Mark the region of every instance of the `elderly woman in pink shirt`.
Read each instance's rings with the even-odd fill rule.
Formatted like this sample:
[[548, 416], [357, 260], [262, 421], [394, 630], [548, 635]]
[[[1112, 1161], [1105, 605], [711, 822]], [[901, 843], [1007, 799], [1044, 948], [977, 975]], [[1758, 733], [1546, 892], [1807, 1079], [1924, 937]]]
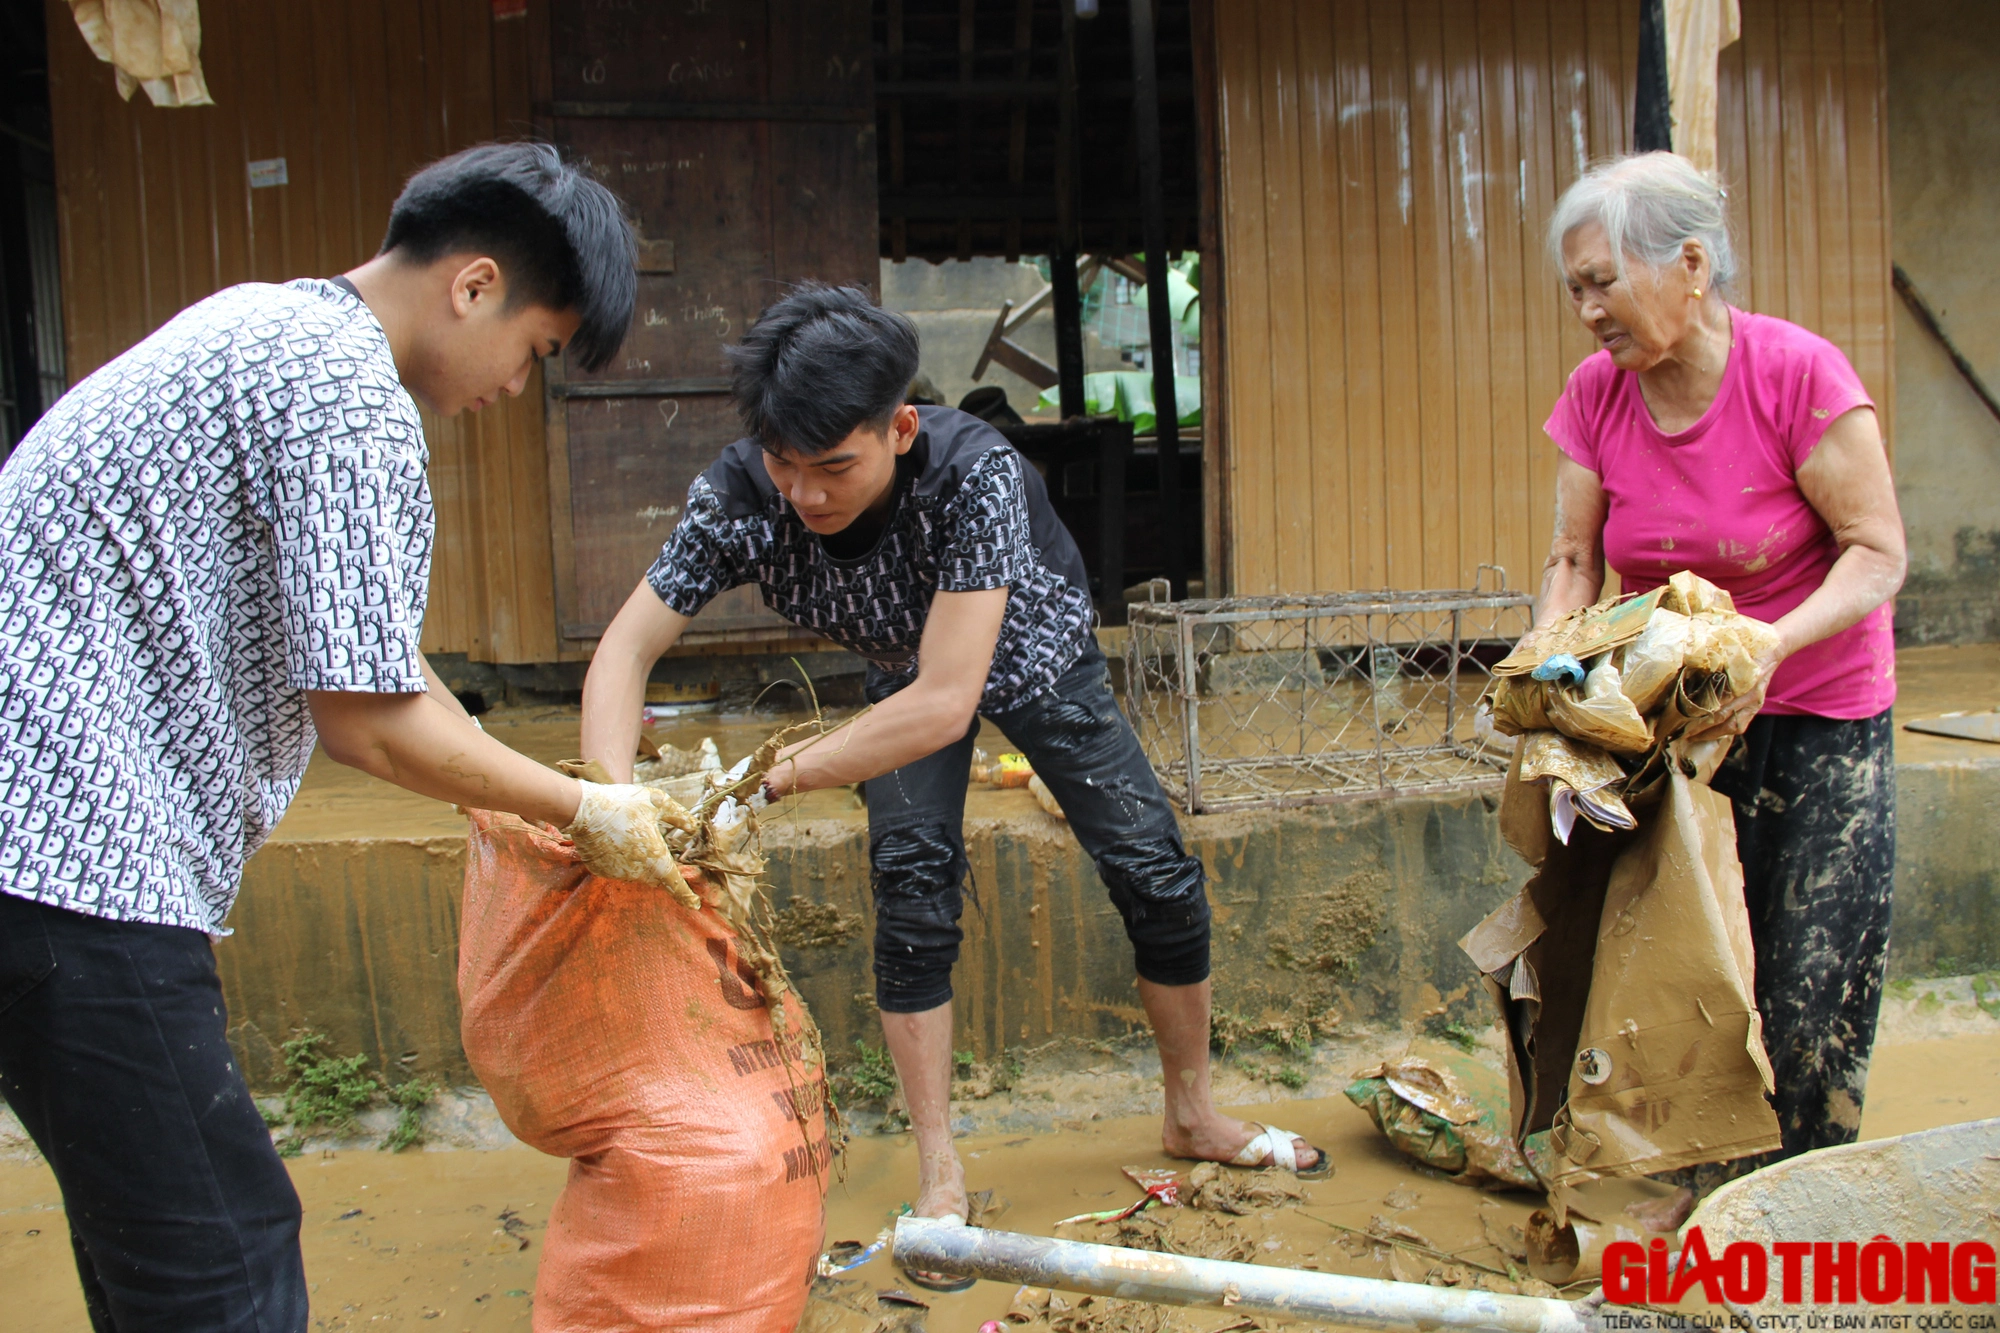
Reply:
[[[1550, 223], [1549, 242], [1576, 315], [1601, 346], [1576, 368], [1544, 428], [1559, 448], [1555, 532], [1538, 606], [1537, 624], [1599, 599], [1607, 561], [1631, 592], [1645, 592], [1685, 568], [1730, 591], [1739, 610], [1775, 625], [1780, 640], [1756, 682], [1700, 734], [1739, 737], [1712, 786], [1732, 799], [1756, 954], [1756, 991], [1775, 1073], [1784, 1156], [1856, 1139], [1886, 960], [1894, 854], [1894, 778], [1890, 716], [1895, 680], [1890, 601], [1906, 573], [1903, 530], [1875, 407], [1845, 356], [1828, 341], [1794, 324], [1734, 308], [1725, 298], [1736, 270], [1722, 190], [1682, 157], [1651, 152], [1597, 166], [1566, 191]], [[1771, 1160], [1760, 1157], [1705, 1171], [1701, 1187]]]

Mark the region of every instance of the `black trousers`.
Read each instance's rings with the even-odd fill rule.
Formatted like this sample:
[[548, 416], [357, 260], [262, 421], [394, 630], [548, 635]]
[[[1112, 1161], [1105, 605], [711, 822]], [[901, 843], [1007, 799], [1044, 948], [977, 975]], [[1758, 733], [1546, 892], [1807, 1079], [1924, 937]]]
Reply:
[[0, 893], [0, 1091], [46, 1158], [60, 1185], [87, 1307], [97, 1333], [239, 1333], [303, 1333], [309, 1302], [299, 1247], [300, 1202], [226, 1042], [223, 998], [208, 937], [193, 929], [104, 920]]
[[1780, 1151], [1699, 1170], [1704, 1189], [1779, 1159], [1857, 1140], [1887, 960], [1895, 858], [1895, 783], [1892, 716], [1853, 720], [1763, 714], [1754, 720], [1713, 779], [1712, 788], [1731, 799], [1755, 954], [1755, 989], [1776, 1084], [1774, 1103], [1784, 1141]]
[[[1186, 852], [1174, 814], [1129, 723], [1116, 706], [1102, 654], [1094, 644], [1049, 690], [1015, 709], [988, 712], [1051, 790], [1121, 914], [1141, 978], [1163, 985], [1193, 985], [1209, 977], [1210, 916], [1202, 864]], [[979, 726], [977, 717], [965, 736], [950, 746], [865, 783], [877, 921], [874, 958], [878, 1005], [885, 1012], [925, 1012], [952, 999], [950, 976], [961, 943], [962, 888], [967, 872], [962, 826], [972, 751]], [[894, 692], [871, 668], [866, 691], [872, 703]]]

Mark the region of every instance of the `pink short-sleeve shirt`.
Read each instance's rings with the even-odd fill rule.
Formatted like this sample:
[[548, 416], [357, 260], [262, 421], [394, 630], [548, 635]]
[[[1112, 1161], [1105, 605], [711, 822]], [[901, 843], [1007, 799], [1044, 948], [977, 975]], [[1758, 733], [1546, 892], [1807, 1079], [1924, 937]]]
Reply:
[[[1730, 591], [1742, 613], [1774, 622], [1816, 591], [1839, 555], [1839, 545], [1798, 487], [1797, 472], [1836, 418], [1873, 402], [1843, 353], [1827, 340], [1783, 320], [1731, 309], [1733, 344], [1717, 398], [1695, 424], [1676, 434], [1661, 432], [1642, 398], [1636, 374], [1618, 370], [1603, 350], [1579, 364], [1544, 428], [1568, 456], [1598, 475], [1608, 502], [1604, 555], [1630, 592], [1646, 592], [1685, 568]], [[1873, 717], [1895, 702], [1895, 667], [1890, 604], [1883, 604], [1854, 626], [1797, 652], [1781, 664], [1766, 698], [1765, 712], [1847, 719]]]

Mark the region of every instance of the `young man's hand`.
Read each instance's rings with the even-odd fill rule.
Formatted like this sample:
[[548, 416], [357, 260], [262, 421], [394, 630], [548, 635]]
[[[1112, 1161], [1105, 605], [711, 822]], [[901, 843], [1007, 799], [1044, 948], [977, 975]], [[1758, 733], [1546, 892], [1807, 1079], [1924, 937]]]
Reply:
[[703, 906], [687, 884], [663, 836], [663, 817], [670, 813], [671, 799], [659, 792], [639, 785], [584, 783], [576, 817], [564, 830], [587, 869], [602, 877], [648, 884], [667, 890], [692, 911]]

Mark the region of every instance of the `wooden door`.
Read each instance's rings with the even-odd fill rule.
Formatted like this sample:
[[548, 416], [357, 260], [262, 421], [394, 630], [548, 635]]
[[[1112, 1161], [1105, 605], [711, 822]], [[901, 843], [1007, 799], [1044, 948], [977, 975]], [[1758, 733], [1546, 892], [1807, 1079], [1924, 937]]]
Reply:
[[[641, 230], [641, 276], [633, 326], [616, 364], [595, 375], [552, 374], [548, 396], [559, 615], [565, 641], [595, 639], [645, 571], [679, 518], [689, 484], [741, 432], [729, 398], [721, 353], [788, 284], [807, 278], [875, 286], [878, 277], [876, 169], [867, 0], [593, 0], [551, 8], [548, 133], [623, 197]], [[749, 586], [719, 598], [696, 619], [689, 641], [766, 636], [784, 624]]]

